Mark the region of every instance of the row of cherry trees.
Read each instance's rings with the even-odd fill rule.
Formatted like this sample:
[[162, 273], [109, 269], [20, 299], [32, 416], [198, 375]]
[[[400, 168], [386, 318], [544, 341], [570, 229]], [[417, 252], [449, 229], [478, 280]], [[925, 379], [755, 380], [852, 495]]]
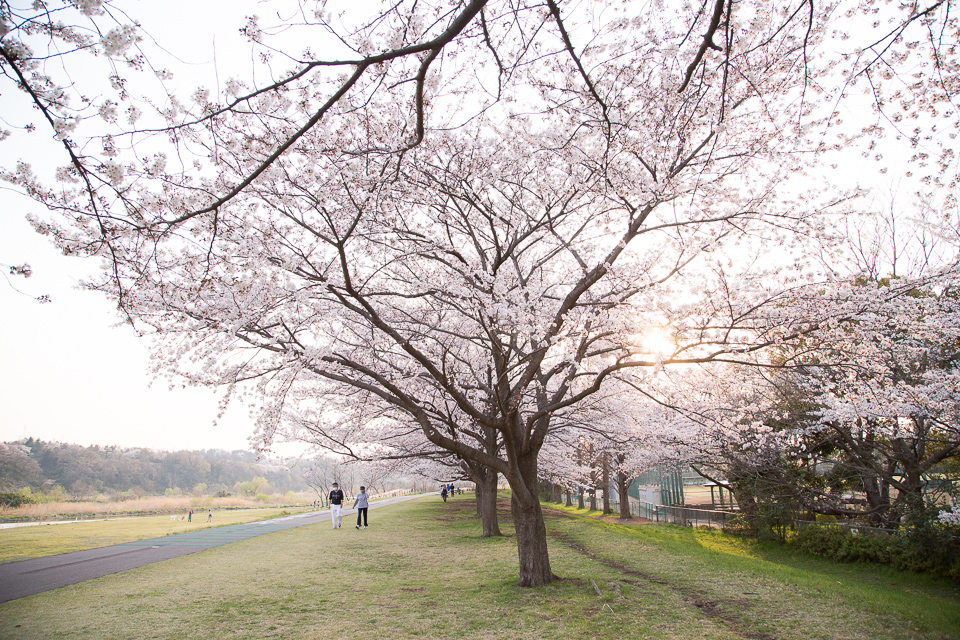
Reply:
[[764, 501], [778, 500], [814, 513], [867, 519], [877, 526], [892, 527], [904, 520], [922, 518], [931, 500], [940, 502], [957, 489], [943, 479], [956, 478], [960, 459], [960, 371], [956, 365], [960, 351], [960, 272], [957, 262], [956, 210], [945, 207], [932, 219], [922, 215], [898, 217], [904, 237], [893, 238], [889, 224], [884, 238], [871, 233], [872, 259], [864, 261], [860, 233], [848, 254], [854, 263], [880, 265], [878, 269], [782, 292], [754, 321], [755, 330], [778, 344], [751, 361], [665, 373], [658, 392], [651, 395], [647, 450], [664, 463], [692, 464], [704, 474], [727, 484], [747, 513], [757, 510]]
[[[411, 1], [336, 14], [324, 3], [277, 2], [277, 23], [250, 16], [241, 30], [255, 56], [214, 90], [176, 91], [173, 73], [156, 65], [158, 31], [141, 30], [121, 1], [69, 0], [20, 6], [0, 1], [0, 74], [28, 104], [9, 139], [51, 130], [62, 161], [53, 170], [24, 160], [5, 168], [2, 178], [46, 207], [33, 223], [66, 253], [102, 260], [102, 275], [87, 284], [109, 296], [138, 331], [153, 336], [157, 370], [225, 390], [255, 405], [260, 447], [287, 437], [358, 459], [433, 459], [458, 466], [481, 486], [488, 515], [498, 473], [510, 483], [522, 586], [553, 581], [537, 487], [546, 460], [564, 474], [565, 450], [582, 437], [627, 449], [649, 437], [637, 429], [668, 372], [711, 363], [770, 365], [761, 355], [778, 344], [795, 344], [834, 315], [786, 314], [800, 283], [826, 275], [818, 258], [831, 250], [839, 216], [851, 210], [856, 191], [828, 167], [834, 154], [859, 144], [873, 158], [877, 140], [903, 138], [916, 149], [910, 168], [932, 188], [953, 188], [957, 168], [948, 132], [956, 132], [957, 26], [951, 1], [892, 6], [879, 2], [753, 2], [651, 3], [461, 0]], [[649, 345], [643, 337], [666, 326], [679, 345], [671, 355]], [[665, 412], [649, 440], [675, 439], [676, 413]], [[859, 109], [856, 127], [844, 124], [845, 113]]]

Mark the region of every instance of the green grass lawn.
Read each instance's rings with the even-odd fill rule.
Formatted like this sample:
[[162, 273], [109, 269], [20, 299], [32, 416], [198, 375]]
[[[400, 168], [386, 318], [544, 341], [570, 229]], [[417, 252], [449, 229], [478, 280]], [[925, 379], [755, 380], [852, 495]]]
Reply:
[[258, 509], [241, 509], [215, 510], [212, 521], [207, 521], [207, 510], [196, 511], [191, 522], [179, 519], [172, 521], [169, 515], [117, 517], [107, 519], [0, 529], [0, 563], [4, 563], [100, 547], [198, 530], [218, 526], [243, 523], [277, 517], [282, 514], [302, 512], [307, 509], [262, 508]]
[[[553, 571], [564, 579], [544, 588], [517, 588], [515, 539], [481, 539], [471, 497], [462, 496], [445, 503], [431, 497], [372, 510], [370, 530], [334, 529], [322, 524], [283, 531], [0, 605], [0, 638], [354, 638], [401, 639], [600, 638], [802, 640], [817, 639], [960, 639], [960, 591], [955, 584], [870, 566], [834, 564], [710, 532], [663, 525], [626, 526], [549, 508], [547, 522]], [[504, 503], [500, 523], [509, 532], [509, 510]]]

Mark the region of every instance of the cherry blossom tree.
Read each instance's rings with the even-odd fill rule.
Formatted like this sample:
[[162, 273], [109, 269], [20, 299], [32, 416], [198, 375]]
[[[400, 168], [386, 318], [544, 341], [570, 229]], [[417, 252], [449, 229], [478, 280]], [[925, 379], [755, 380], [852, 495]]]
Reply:
[[837, 467], [855, 473], [877, 523], [890, 524], [898, 514], [922, 512], [927, 476], [939, 463], [960, 454], [960, 408], [957, 404], [958, 380], [956, 366], [959, 311], [956, 292], [957, 271], [951, 270], [926, 280], [858, 282], [846, 296], [870, 296], [874, 304], [863, 306], [863, 310], [815, 333], [819, 351], [834, 362], [833, 366], [801, 368], [797, 377], [803, 394], [816, 403], [816, 421], [806, 424], [804, 445], [815, 451], [827, 447], [838, 452]]
[[[695, 465], [705, 475], [726, 483], [744, 510], [753, 514], [764, 496], [790, 500], [794, 505], [819, 513], [870, 518], [877, 526], [894, 526], [901, 516], [922, 514], [929, 475], [937, 466], [960, 455], [958, 388], [956, 362], [960, 313], [956, 292], [960, 272], [954, 264], [920, 277], [875, 280], [859, 277], [801, 287], [780, 295], [778, 304], [766, 306], [752, 324], [784, 338], [768, 340], [772, 348], [756, 353], [754, 362], [738, 362], [665, 374], [660, 386], [647, 385], [648, 422], [655, 425], [637, 445], [651, 451], [657, 460]], [[850, 491], [865, 497], [861, 508], [845, 499]]]
[[[357, 18], [333, 15], [322, 3], [273, 28], [251, 17], [242, 31], [262, 55], [259, 69], [271, 80], [229, 79], [222, 93], [165, 94], [170, 73], [152, 68], [141, 35], [111, 3], [87, 0], [21, 9], [1, 3], [3, 75], [17, 86], [54, 132], [65, 160], [52, 181], [23, 162], [3, 173], [5, 179], [44, 204], [54, 215], [34, 222], [67, 253], [102, 258], [104, 278], [89, 285], [106, 293], [141, 331], [154, 331], [158, 366], [197, 382], [247, 392], [258, 410], [257, 442], [267, 449], [278, 435], [322, 439], [370, 458], [410, 448], [439, 449], [508, 479], [517, 536], [521, 586], [538, 586], [553, 581], [537, 487], [541, 451], [564, 430], [586, 427], [580, 414], [598, 393], [610, 398], [647, 384], [641, 372], [724, 359], [744, 360], [770, 341], [794, 334], [758, 333], [747, 310], [779, 299], [734, 283], [759, 283], [777, 260], [738, 261], [744, 247], [780, 246], [779, 258], [799, 257], [826, 234], [822, 214], [848, 198], [843, 191], [791, 189], [791, 177], [812, 169], [822, 154], [885, 129], [876, 124], [833, 138], [840, 111], [827, 107], [858, 83], [868, 84], [880, 115], [896, 120], [879, 82], [898, 82], [898, 70], [914, 63], [924, 86], [901, 91], [895, 111], [911, 111], [920, 93], [931, 117], [946, 117], [955, 71], [949, 1], [885, 10], [880, 23], [893, 29], [852, 60], [828, 48], [836, 5], [747, 3], [562, 6], [556, 3], [402, 2]], [[667, 358], [634, 341], [663, 312], [682, 315], [683, 299], [706, 309], [676, 332], [695, 337]], [[89, 92], [57, 73], [87, 53], [111, 69]], [[322, 34], [335, 54], [293, 53], [299, 34]], [[844, 17], [855, 24], [873, 13], [873, 3], [862, 3]], [[161, 93], [137, 102], [145, 84], [137, 71], [161, 86]], [[938, 166], [953, 167], [946, 145], [933, 157]], [[909, 37], [917, 27], [931, 32], [921, 48]], [[273, 55], [286, 57], [292, 69], [275, 73]], [[915, 135], [919, 150], [941, 142]]]

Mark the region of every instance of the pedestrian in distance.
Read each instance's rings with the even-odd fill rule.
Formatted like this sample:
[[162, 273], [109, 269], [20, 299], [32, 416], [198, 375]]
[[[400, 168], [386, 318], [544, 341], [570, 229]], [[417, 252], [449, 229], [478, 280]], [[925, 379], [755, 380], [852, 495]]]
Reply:
[[330, 504], [331, 519], [334, 530], [342, 526], [342, 509], [344, 497], [344, 493], [339, 487], [338, 483], [334, 482], [328, 497]]
[[188, 514], [187, 522], [192, 522], [192, 510], [190, 510]]
[[362, 521], [362, 528], [367, 529], [368, 499], [368, 495], [364, 486], [361, 486], [359, 494], [356, 497], [353, 507], [358, 508], [357, 515], [357, 522], [356, 527], [359, 531], [361, 527], [361, 519]]
[[208, 510], [208, 522], [212, 521], [212, 510]]
[[444, 502], [446, 502], [448, 497], [448, 493], [447, 486], [443, 484], [441, 492], [441, 496]]

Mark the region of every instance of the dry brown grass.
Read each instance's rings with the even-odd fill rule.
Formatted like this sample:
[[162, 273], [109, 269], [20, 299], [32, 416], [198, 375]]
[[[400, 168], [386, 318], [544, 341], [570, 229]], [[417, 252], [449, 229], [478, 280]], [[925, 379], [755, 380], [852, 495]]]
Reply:
[[272, 496], [267, 502], [257, 501], [253, 498], [233, 496], [224, 498], [181, 496], [147, 497], [114, 502], [53, 502], [25, 505], [16, 508], [0, 507], [0, 518], [9, 521], [48, 521], [64, 519], [89, 518], [128, 514], [158, 514], [185, 513], [191, 509], [195, 510], [212, 508], [217, 509], [275, 507], [282, 505], [300, 506], [310, 504], [314, 498], [306, 494], [298, 494], [298, 499], [290, 503], [281, 495]]

